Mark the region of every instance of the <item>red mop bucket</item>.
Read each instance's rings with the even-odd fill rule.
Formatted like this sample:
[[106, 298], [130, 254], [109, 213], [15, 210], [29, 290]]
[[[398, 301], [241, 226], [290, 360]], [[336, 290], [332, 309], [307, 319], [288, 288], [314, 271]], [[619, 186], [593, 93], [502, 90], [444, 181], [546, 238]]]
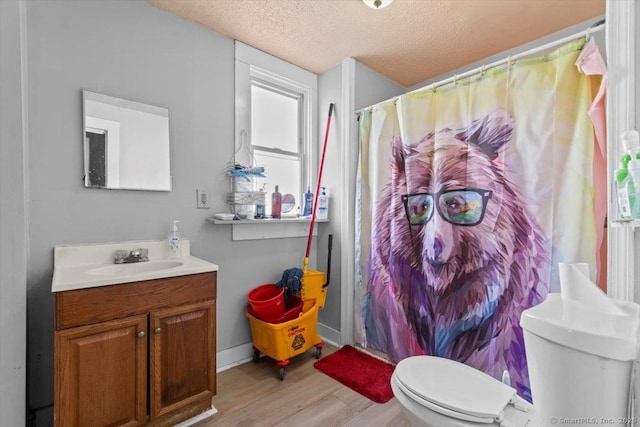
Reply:
[[284, 287], [276, 288], [274, 284], [265, 284], [256, 288], [249, 292], [248, 297], [250, 307], [255, 316], [262, 319], [276, 319], [282, 316], [285, 311]]

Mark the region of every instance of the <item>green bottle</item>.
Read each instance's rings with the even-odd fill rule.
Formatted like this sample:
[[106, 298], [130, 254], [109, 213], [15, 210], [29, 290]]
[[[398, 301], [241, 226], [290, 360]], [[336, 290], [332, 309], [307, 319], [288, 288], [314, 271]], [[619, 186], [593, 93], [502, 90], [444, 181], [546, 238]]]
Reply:
[[640, 219], [640, 157], [632, 160], [628, 163], [628, 182], [627, 187], [629, 195], [630, 215], [630, 219]]
[[636, 130], [631, 130], [622, 133], [621, 138], [625, 153], [621, 160], [621, 167], [615, 171], [616, 185], [616, 189], [618, 200], [618, 211], [620, 219], [640, 219], [640, 195], [637, 190], [640, 190], [640, 183], [638, 179], [640, 160], [640, 135]]
[[[615, 171], [616, 185], [616, 189], [618, 204], [618, 213], [620, 219], [631, 219], [631, 206], [629, 194], [629, 184], [633, 185], [629, 177], [628, 170], [623, 160], [621, 167]], [[634, 190], [634, 196], [635, 194], [635, 187]]]

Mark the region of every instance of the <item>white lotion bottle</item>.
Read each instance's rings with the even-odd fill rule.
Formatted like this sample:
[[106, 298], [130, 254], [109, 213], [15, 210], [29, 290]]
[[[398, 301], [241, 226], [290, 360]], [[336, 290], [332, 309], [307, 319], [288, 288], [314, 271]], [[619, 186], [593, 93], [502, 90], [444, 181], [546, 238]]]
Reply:
[[168, 240], [169, 246], [169, 258], [180, 258], [182, 254], [181, 251], [181, 246], [182, 240], [180, 235], [178, 231], [177, 224], [180, 221], [174, 220], [171, 229]]
[[321, 191], [318, 197], [318, 201], [316, 213], [316, 219], [328, 219], [329, 200], [329, 196], [327, 194], [326, 187], [321, 187]]

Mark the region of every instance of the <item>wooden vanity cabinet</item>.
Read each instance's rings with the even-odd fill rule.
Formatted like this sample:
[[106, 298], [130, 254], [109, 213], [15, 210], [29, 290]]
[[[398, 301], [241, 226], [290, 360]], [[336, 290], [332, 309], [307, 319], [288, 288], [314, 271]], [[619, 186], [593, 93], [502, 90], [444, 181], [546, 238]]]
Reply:
[[54, 425], [67, 427], [118, 426], [135, 426], [146, 425], [169, 426], [192, 417], [210, 408], [212, 397], [216, 394], [215, 359], [216, 301], [216, 272], [192, 275], [68, 291], [56, 293], [56, 324], [54, 351]]
[[215, 327], [215, 301], [208, 301], [203, 303], [159, 310], [150, 314], [151, 331], [150, 346], [151, 414], [153, 418], [157, 418], [201, 400], [211, 400], [212, 395], [211, 390], [215, 390], [215, 362], [215, 353], [213, 344]]
[[110, 425], [137, 426], [146, 423], [146, 409], [147, 345], [146, 340], [138, 338], [138, 334], [146, 330], [147, 318], [143, 315], [68, 329], [56, 333], [55, 354], [64, 357], [56, 359], [57, 390], [56, 407], [56, 426], [91, 426]]

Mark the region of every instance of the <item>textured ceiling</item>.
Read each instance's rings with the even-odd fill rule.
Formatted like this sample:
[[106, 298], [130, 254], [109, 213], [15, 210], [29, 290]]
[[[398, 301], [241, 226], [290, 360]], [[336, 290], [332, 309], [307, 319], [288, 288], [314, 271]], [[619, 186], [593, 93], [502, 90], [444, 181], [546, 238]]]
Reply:
[[409, 87], [431, 78], [571, 26], [605, 14], [605, 0], [396, 0], [384, 9], [374, 10], [364, 5], [361, 0], [145, 0], [156, 6], [201, 25], [219, 34], [238, 40], [317, 74], [334, 67], [347, 57], [353, 58], [403, 87]]

